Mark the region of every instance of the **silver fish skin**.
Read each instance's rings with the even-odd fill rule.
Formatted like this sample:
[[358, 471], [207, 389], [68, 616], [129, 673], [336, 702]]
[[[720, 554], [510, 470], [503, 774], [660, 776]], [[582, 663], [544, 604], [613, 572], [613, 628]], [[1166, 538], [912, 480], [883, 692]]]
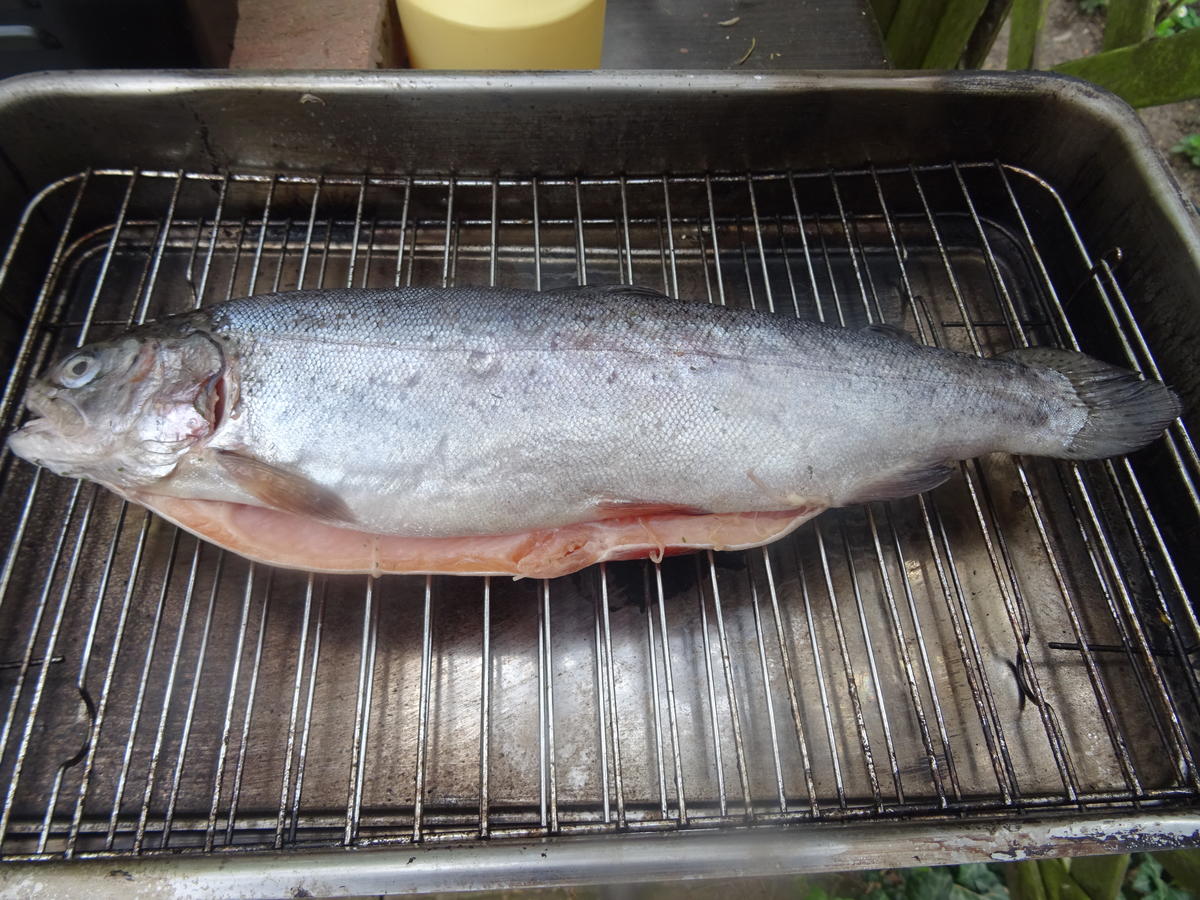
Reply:
[[887, 331], [840, 329], [778, 315], [676, 300], [633, 287], [587, 287], [548, 292], [464, 287], [290, 292], [235, 300], [132, 330], [116, 341], [85, 347], [57, 365], [30, 390], [29, 407], [42, 416], [10, 436], [12, 452], [61, 474], [91, 478], [116, 489], [292, 509], [367, 532], [422, 537], [505, 534], [595, 520], [598, 511], [656, 504], [716, 513], [784, 510], [807, 504], [838, 506], [917, 493], [948, 478], [951, 462], [995, 451], [1078, 459], [1129, 453], [1155, 438], [1180, 410], [1168, 388], [1080, 354], [1034, 347], [989, 360], [924, 346]]

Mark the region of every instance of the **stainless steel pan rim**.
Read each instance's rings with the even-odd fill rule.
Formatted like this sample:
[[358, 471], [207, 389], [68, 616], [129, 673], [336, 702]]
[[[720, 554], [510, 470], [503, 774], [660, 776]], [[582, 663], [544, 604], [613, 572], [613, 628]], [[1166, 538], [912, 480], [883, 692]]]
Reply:
[[92, 859], [66, 863], [10, 865], [0, 870], [0, 897], [56, 896], [82, 892], [97, 898], [201, 897], [210, 899], [297, 896], [328, 897], [576, 885], [765, 875], [787, 875], [896, 866], [1023, 860], [1061, 856], [1066, 847], [1074, 856], [1193, 845], [1200, 831], [1200, 817], [1190, 814], [1160, 815], [1146, 813], [1116, 818], [1048, 818], [966, 822], [941, 825], [896, 823], [887, 827], [856, 826], [680, 833], [658, 837], [626, 835], [602, 840], [584, 837], [502, 844], [426, 845], [330, 852], [226, 853], [197, 858]]

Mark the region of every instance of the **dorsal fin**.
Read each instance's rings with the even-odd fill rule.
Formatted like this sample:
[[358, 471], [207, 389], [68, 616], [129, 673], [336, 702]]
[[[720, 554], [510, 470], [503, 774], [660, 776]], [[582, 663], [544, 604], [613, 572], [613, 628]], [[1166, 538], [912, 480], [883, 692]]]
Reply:
[[870, 323], [860, 330], [877, 334], [909, 343], [917, 343], [912, 335], [900, 327], [884, 323]]
[[669, 299], [664, 293], [647, 287], [625, 284], [607, 284], [590, 286], [594, 290], [613, 296], [634, 296], [660, 300]]

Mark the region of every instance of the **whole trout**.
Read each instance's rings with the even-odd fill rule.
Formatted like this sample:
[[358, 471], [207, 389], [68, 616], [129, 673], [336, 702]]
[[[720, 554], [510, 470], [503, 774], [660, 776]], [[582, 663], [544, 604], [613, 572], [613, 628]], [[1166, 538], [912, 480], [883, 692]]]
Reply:
[[28, 391], [27, 407], [37, 416], [8, 439], [13, 453], [64, 476], [90, 478], [219, 545], [259, 561], [316, 571], [501, 573], [549, 578], [604, 560], [760, 545], [779, 537], [826, 508], [906, 496], [931, 489], [950, 476], [953, 462], [996, 451], [1084, 460], [1128, 453], [1156, 438], [1181, 409], [1168, 388], [1075, 352], [1031, 347], [988, 359], [922, 346], [889, 328], [839, 329], [779, 315], [673, 300], [643, 289], [619, 286], [544, 292], [480, 288], [300, 291], [239, 299], [141, 326], [112, 341], [84, 346], [56, 364]]

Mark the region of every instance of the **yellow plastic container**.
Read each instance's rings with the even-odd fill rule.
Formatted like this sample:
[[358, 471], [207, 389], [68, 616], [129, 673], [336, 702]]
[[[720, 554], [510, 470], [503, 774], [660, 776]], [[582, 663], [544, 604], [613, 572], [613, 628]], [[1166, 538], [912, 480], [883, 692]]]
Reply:
[[437, 69], [580, 69], [599, 68], [602, 48], [605, 0], [396, 0], [411, 64], [414, 68]]

